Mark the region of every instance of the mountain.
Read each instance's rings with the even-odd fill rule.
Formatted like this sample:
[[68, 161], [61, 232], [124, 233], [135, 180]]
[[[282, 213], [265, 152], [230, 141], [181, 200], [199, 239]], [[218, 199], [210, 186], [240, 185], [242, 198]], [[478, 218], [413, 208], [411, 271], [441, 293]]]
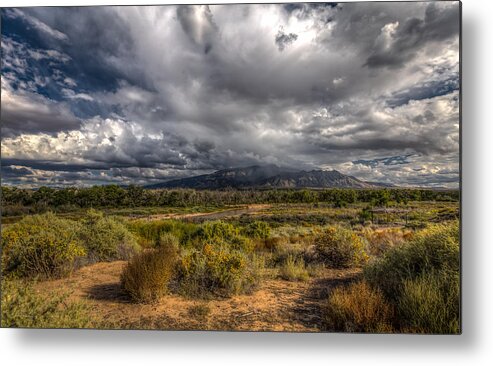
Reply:
[[268, 188], [376, 188], [374, 184], [362, 181], [354, 177], [343, 174], [335, 170], [330, 171], [318, 170], [314, 170], [312, 171], [303, 171], [292, 173], [282, 173], [276, 176], [267, 179], [259, 184], [260, 186]]
[[259, 166], [257, 165], [243, 168], [235, 168], [220, 170], [211, 174], [197, 176], [173, 180], [148, 186], [147, 188], [183, 188], [206, 189], [241, 188], [247, 188], [251, 187], [260, 188], [380, 188], [387, 185], [379, 183], [374, 183], [362, 181], [354, 177], [343, 174], [335, 170], [329, 171], [320, 170], [304, 171], [272, 165]]

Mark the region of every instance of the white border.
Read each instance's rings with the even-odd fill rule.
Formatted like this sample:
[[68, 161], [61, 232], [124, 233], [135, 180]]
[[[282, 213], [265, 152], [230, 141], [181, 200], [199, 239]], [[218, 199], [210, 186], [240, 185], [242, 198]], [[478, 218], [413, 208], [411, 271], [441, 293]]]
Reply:
[[[231, 333], [225, 332], [160, 332], [57, 330], [22, 330], [0, 329], [0, 362], [9, 365], [107, 365], [114, 364], [135, 366], [156, 364], [179, 365], [185, 364], [208, 365], [323, 365], [327, 364], [342, 365], [484, 365], [493, 363], [492, 321], [493, 307], [493, 241], [491, 237], [492, 188], [493, 177], [492, 154], [493, 118], [490, 110], [492, 94], [493, 36], [492, 1], [463, 0], [463, 133], [462, 137], [463, 167], [463, 336], [416, 336], [321, 334]], [[3, 6], [83, 5], [193, 3], [206, 3], [209, 1], [142, 1], [134, 0], [70, 1], [64, 0], [52, 1], [2, 0]], [[215, 0], [208, 2], [220, 3], [228, 1]]]

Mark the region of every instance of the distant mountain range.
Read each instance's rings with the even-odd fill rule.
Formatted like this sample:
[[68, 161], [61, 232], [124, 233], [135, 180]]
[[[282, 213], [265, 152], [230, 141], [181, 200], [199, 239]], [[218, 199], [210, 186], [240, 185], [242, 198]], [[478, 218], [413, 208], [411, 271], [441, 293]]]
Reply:
[[196, 176], [168, 181], [148, 186], [147, 188], [183, 188], [206, 189], [243, 188], [355, 188], [360, 189], [371, 188], [392, 187], [388, 184], [362, 181], [352, 176], [345, 175], [335, 170], [329, 171], [322, 170], [302, 171], [290, 168], [282, 168], [274, 165], [256, 166], [240, 168], [235, 168], [220, 170], [210, 174]]

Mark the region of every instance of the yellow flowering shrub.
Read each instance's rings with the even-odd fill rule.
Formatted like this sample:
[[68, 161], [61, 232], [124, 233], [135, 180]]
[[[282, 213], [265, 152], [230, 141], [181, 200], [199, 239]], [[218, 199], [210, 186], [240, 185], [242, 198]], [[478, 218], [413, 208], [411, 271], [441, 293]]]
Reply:
[[200, 297], [206, 297], [211, 295], [228, 296], [235, 294], [244, 293], [252, 289], [257, 282], [257, 277], [251, 261], [247, 255], [241, 251], [234, 249], [227, 245], [223, 244], [206, 243], [201, 249], [193, 249], [185, 253], [181, 259], [179, 282], [181, 292], [189, 296]]
[[30, 277], [53, 278], [64, 276], [73, 270], [77, 260], [86, 254], [83, 244], [78, 236], [79, 226], [77, 222], [59, 218], [50, 212], [42, 215], [27, 216], [20, 221], [5, 228], [2, 233], [2, 267], [4, 274], [20, 277]]
[[334, 226], [328, 228], [325, 232], [315, 238], [314, 244], [318, 255], [321, 260], [329, 266], [335, 268], [344, 268], [362, 265], [368, 260], [368, 256], [365, 250], [366, 244], [364, 240], [352, 231], [342, 227]]

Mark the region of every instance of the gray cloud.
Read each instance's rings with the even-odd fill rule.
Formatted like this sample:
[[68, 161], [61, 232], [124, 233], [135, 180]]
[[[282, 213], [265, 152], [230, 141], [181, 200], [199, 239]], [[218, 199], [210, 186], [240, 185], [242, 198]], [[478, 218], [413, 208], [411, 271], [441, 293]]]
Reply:
[[[335, 168], [364, 179], [401, 184], [437, 185], [458, 182], [458, 125], [459, 121], [458, 84], [458, 3], [347, 3], [324, 6], [302, 4], [298, 6], [269, 5], [66, 8], [29, 8], [24, 13], [65, 34], [69, 41], [57, 42], [44, 31], [37, 32], [44, 39], [37, 47], [22, 39], [15, 40], [22, 46], [12, 48], [8, 62], [12, 67], [2, 74], [2, 161], [33, 172], [15, 168], [15, 173], [45, 181], [80, 182], [143, 182], [208, 172], [229, 167], [268, 163], [301, 168]], [[49, 49], [58, 52], [58, 63], [50, 65], [54, 57], [43, 59], [46, 64], [37, 64], [35, 58], [45, 57]]]
[[279, 51], [282, 51], [288, 46], [297, 40], [298, 36], [294, 33], [290, 33], [288, 34], [284, 33], [282, 27], [278, 32], [275, 38], [275, 42], [278, 47]]
[[443, 41], [452, 37], [456, 37], [458, 33], [459, 13], [459, 8], [456, 6], [441, 8], [434, 3], [430, 3], [426, 8], [424, 19], [414, 17], [406, 19], [402, 24], [397, 24], [395, 30], [391, 33], [390, 29], [386, 29], [389, 40], [387, 44], [379, 44], [376, 51], [367, 58], [365, 65], [371, 68], [386, 67], [400, 67], [405, 63], [411, 60], [415, 55], [426, 43]]
[[7, 16], [13, 18], [20, 18], [39, 31], [46, 34], [51, 37], [58, 41], [68, 41], [68, 36], [62, 32], [52, 28], [37, 18], [29, 15], [25, 13], [19, 9], [6, 9], [5, 11]]
[[212, 48], [215, 35], [217, 31], [217, 27], [213, 19], [212, 13], [208, 5], [191, 6], [187, 5], [177, 6], [177, 17], [184, 31], [191, 40], [197, 45], [202, 47], [205, 54], [209, 53]]
[[2, 124], [1, 128], [3, 137], [8, 137], [18, 135], [22, 133], [38, 133], [40, 132], [53, 133], [63, 130], [71, 130], [80, 126], [80, 120], [74, 116], [66, 104], [58, 103], [33, 93], [24, 93], [21, 95], [15, 95], [5, 89], [2, 94], [2, 99], [1, 118]]

